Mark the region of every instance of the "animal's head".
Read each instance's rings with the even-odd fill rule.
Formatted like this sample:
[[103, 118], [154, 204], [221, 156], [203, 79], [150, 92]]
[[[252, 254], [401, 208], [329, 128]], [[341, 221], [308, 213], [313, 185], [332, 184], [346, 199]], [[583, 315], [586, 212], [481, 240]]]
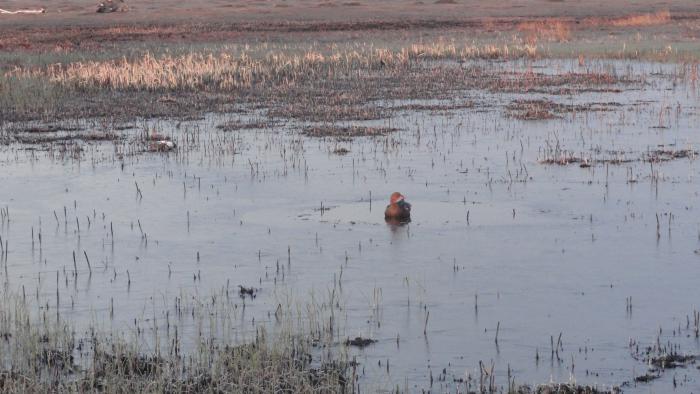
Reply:
[[390, 198], [390, 203], [393, 204], [397, 203], [404, 200], [404, 196], [400, 193], [398, 192], [393, 192]]

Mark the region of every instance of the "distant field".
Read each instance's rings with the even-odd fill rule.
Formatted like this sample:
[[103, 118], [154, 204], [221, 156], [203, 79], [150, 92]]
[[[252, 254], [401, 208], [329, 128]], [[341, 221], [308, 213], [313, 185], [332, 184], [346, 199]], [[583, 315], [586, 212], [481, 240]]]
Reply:
[[379, 21], [472, 20], [482, 18], [553, 17], [565, 16], [575, 18], [614, 16], [668, 10], [680, 16], [700, 12], [697, 2], [690, 0], [658, 1], [653, 0], [625, 1], [590, 0], [586, 1], [562, 0], [516, 0], [495, 2], [476, 0], [391, 0], [377, 1], [359, 0], [295, 0], [247, 1], [203, 0], [185, 1], [166, 0], [128, 1], [131, 12], [99, 15], [95, 11], [98, 1], [82, 0], [21, 0], [1, 0], [0, 8], [11, 10], [22, 8], [43, 7], [47, 10], [44, 15], [22, 16], [0, 15], [0, 27], [7, 28], [17, 27], [78, 26], [103, 26], [117, 24], [146, 23], [207, 22], [246, 23], [272, 23], [321, 21], [342, 23], [373, 20]]

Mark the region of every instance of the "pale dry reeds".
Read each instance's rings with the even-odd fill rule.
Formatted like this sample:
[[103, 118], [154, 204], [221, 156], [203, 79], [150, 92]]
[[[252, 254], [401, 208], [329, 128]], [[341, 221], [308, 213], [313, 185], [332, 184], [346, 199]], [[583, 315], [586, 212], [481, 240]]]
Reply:
[[518, 25], [517, 29], [525, 35], [526, 42], [530, 45], [535, 45], [538, 41], [557, 42], [568, 42], [571, 37], [571, 32], [570, 23], [566, 21], [557, 19], [548, 19], [550, 20], [532, 21], [523, 22]]
[[528, 45], [467, 45], [459, 46], [453, 43], [438, 42], [430, 44], [416, 44], [396, 50], [368, 47], [330, 52], [310, 51], [300, 54], [273, 52], [261, 57], [253, 57], [246, 54], [234, 55], [224, 52], [212, 54], [192, 53], [175, 56], [168, 54], [157, 56], [148, 53], [136, 59], [123, 58], [119, 60], [75, 62], [66, 65], [58, 64], [29, 69], [17, 68], [5, 74], [5, 78], [31, 79], [44, 78], [55, 84], [85, 90], [156, 91], [228, 91], [268, 86], [291, 85], [298, 81], [309, 79], [330, 78], [337, 75], [349, 75], [355, 72], [363, 73], [386, 69], [404, 69], [420, 59], [444, 59], [499, 58], [535, 56], [537, 52], [536, 47]]
[[631, 15], [613, 18], [602, 18], [598, 17], [594, 18], [589, 18], [584, 21], [584, 25], [595, 26], [633, 27], [639, 27], [661, 25], [671, 22], [671, 13], [667, 10], [662, 10], [652, 13], [647, 13]]

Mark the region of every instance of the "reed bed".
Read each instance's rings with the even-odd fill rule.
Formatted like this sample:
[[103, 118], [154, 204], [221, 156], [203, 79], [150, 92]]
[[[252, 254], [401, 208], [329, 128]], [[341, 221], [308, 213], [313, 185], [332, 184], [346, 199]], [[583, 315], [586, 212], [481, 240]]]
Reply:
[[[418, 43], [398, 48], [380, 48], [370, 44], [348, 45], [329, 50], [270, 47], [266, 44], [226, 50], [154, 54], [150, 52], [136, 56], [124, 56], [120, 59], [62, 62], [39, 65], [17, 66], [0, 76], [0, 116], [8, 120], [53, 119], [111, 116], [126, 118], [190, 114], [215, 111], [226, 112], [234, 94], [238, 104], [245, 103], [267, 107], [275, 115], [329, 121], [338, 114], [347, 119], [380, 117], [377, 110], [356, 107], [375, 99], [414, 96], [431, 97], [435, 92], [426, 91], [426, 87], [447, 81], [464, 73], [456, 64], [469, 59], [508, 59], [537, 56], [537, 46], [515, 44], [493, 45], [458, 44], [453, 41], [444, 40], [431, 43]], [[322, 102], [342, 102], [345, 108], [325, 108], [325, 114], [298, 116], [298, 110], [286, 108], [322, 97]], [[454, 61], [449, 68], [429, 63]], [[333, 99], [336, 95], [352, 99]], [[316, 108], [305, 104], [305, 108]]]
[[432, 44], [416, 44], [396, 50], [368, 46], [359, 50], [346, 50], [326, 54], [313, 50], [302, 54], [291, 54], [282, 52], [270, 53], [261, 58], [252, 57], [246, 53], [236, 56], [225, 52], [213, 54], [192, 53], [176, 56], [169, 55], [155, 56], [149, 53], [135, 59], [123, 58], [119, 60], [75, 62], [66, 65], [53, 64], [43, 68], [17, 69], [7, 72], [4, 76], [22, 79], [44, 78], [53, 83], [83, 90], [95, 90], [104, 89], [130, 91], [172, 91], [195, 90], [230, 91], [274, 84], [290, 84], [306, 78], [328, 78], [336, 74], [346, 75], [353, 72], [369, 72], [385, 68], [404, 69], [410, 67], [412, 62], [421, 59], [456, 59], [528, 57], [536, 56], [537, 47], [526, 45], [512, 45], [458, 46], [452, 43], [436, 43]]

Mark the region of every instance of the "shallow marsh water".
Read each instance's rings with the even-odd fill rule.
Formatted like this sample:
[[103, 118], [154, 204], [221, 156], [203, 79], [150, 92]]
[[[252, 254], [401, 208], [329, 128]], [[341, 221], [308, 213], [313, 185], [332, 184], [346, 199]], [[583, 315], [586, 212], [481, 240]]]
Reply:
[[[390, 119], [356, 123], [400, 128], [386, 137], [361, 137], [350, 140], [308, 138], [298, 131], [304, 124], [293, 122], [265, 129], [225, 132], [214, 127], [239, 115], [208, 115], [205, 119], [187, 122], [145, 121], [136, 125], [121, 142], [83, 143], [80, 159], [14, 144], [2, 147], [0, 162], [0, 204], [9, 208], [10, 222], [3, 222], [0, 234], [10, 247], [2, 279], [8, 289], [34, 294], [37, 288], [48, 304], [56, 292], [56, 272], [60, 270], [63, 318], [119, 329], [132, 327], [135, 317], [162, 316], [179, 294], [206, 295], [226, 287], [241, 285], [258, 289], [229, 333], [242, 341], [253, 335], [255, 322], [271, 322], [277, 304], [291, 298], [300, 302], [336, 292], [343, 311], [341, 337], [365, 336], [379, 341], [361, 350], [355, 349], [366, 389], [429, 388], [432, 375], [434, 391], [465, 390], [456, 380], [479, 376], [479, 362], [494, 363], [498, 384], [504, 387], [509, 367], [517, 383], [575, 382], [606, 386], [619, 385], [645, 373], [647, 366], [631, 357], [630, 338], [645, 347], [659, 342], [678, 344], [681, 353], [700, 354], [700, 344], [685, 324], [700, 300], [700, 216], [697, 210], [700, 169], [693, 155], [652, 164], [639, 159], [653, 150], [697, 150], [700, 143], [697, 88], [676, 74], [678, 66], [621, 62], [594, 63], [597, 68], [640, 78], [638, 83], [622, 86], [619, 92], [585, 92], [574, 95], [495, 93], [471, 90], [456, 98], [482, 104], [472, 108], [442, 111], [400, 111]], [[507, 116], [506, 105], [521, 98], [548, 99], [562, 104], [618, 103], [607, 111], [575, 111], [550, 120], [519, 120]], [[625, 392], [669, 392], [675, 378], [678, 392], [698, 392], [700, 372], [692, 365], [665, 373], [655, 382], [624, 387]], [[392, 191], [401, 191], [413, 205], [413, 222], [399, 227], [383, 223], [383, 209]], [[178, 142], [178, 153], [133, 152], [136, 133], [153, 128]], [[573, 61], [510, 62], [496, 67], [554, 73], [579, 67]], [[564, 150], [592, 160], [592, 166], [545, 164], [539, 161]], [[64, 269], [72, 272], [74, 251], [80, 275], [64, 287]], [[561, 335], [563, 350], [552, 360], [550, 341]], [[621, 158], [632, 160], [619, 164], [594, 161]], [[90, 257], [93, 273], [88, 276], [84, 253]]]

